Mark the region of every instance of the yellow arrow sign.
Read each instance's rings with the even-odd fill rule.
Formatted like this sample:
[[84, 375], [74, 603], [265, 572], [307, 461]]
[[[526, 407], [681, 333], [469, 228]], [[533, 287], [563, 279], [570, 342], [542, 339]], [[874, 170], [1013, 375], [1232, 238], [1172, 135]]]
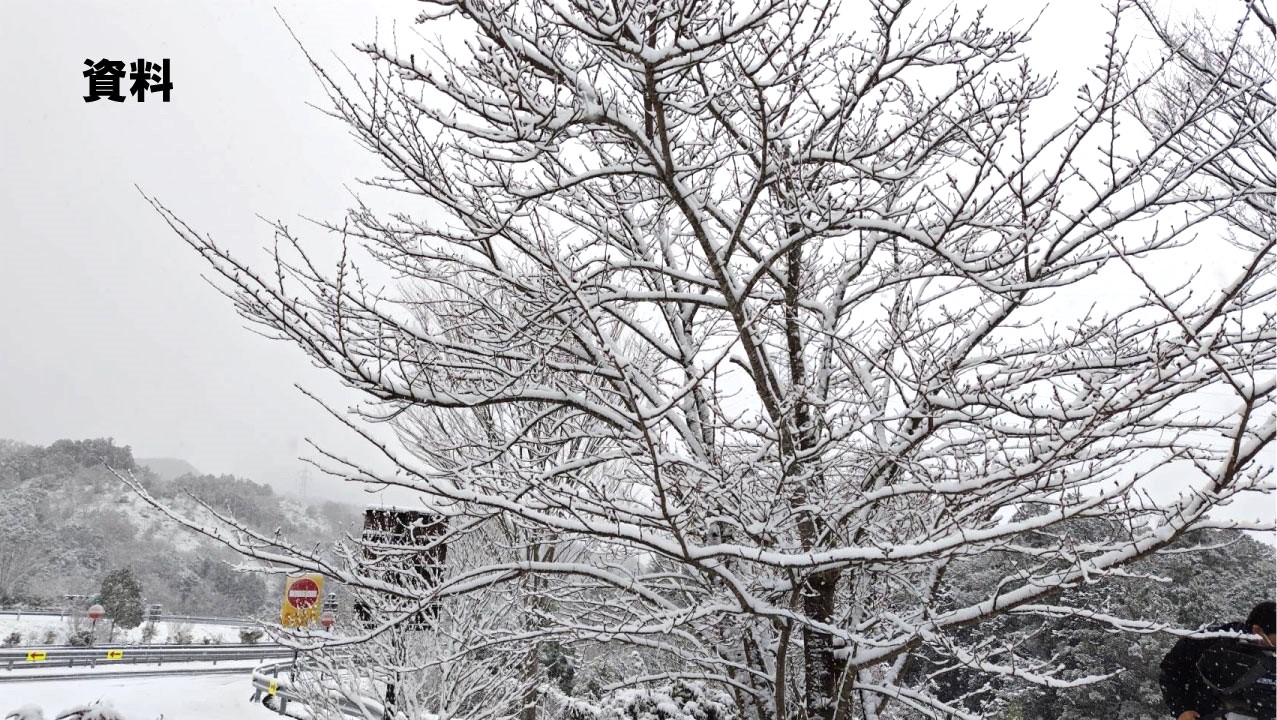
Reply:
[[107, 660], [120, 660], [124, 656], [124, 651], [120, 649], [116, 649], [112, 650], [108, 650], [105, 656]]
[[47, 652], [43, 651], [29, 651], [27, 654], [27, 661], [32, 662], [41, 662], [47, 660]]
[[278, 687], [278, 680], [271, 680], [268, 686], [267, 693], [272, 696], [276, 695]]

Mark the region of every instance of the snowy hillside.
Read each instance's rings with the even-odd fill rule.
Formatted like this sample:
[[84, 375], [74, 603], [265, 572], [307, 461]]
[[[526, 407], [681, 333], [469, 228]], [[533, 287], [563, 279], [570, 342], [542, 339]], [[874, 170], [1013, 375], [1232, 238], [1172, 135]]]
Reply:
[[222, 617], [252, 616], [272, 609], [278, 588], [259, 575], [235, 571], [242, 559], [211, 540], [175, 524], [126, 487], [104, 463], [138, 478], [151, 494], [183, 512], [194, 515], [207, 514], [200, 501], [213, 510], [238, 518], [249, 525], [312, 546], [329, 546], [351, 530], [359, 510], [332, 502], [313, 507], [275, 494], [269, 486], [233, 476], [185, 475], [167, 481], [134, 461], [128, 446], [120, 447], [109, 440], [61, 441], [44, 448], [0, 442], [0, 490], [6, 501], [0, 504], [0, 605], [63, 607], [66, 595], [90, 596], [98, 591], [104, 575], [118, 568], [131, 568], [140, 581], [145, 602], [162, 604], [166, 612]]

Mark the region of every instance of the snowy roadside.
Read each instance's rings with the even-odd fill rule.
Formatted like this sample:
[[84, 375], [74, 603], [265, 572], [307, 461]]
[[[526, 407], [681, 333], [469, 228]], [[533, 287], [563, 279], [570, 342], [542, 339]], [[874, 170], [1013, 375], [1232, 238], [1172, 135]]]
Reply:
[[0, 684], [0, 717], [27, 705], [42, 708], [47, 719], [66, 709], [99, 701], [114, 708], [122, 720], [277, 720], [280, 716], [260, 704], [251, 702], [252, 686], [245, 670], [245, 675], [157, 677], [147, 678], [87, 678], [63, 681]]
[[[10, 646], [40, 646], [65, 644], [71, 629], [71, 621], [64, 616], [23, 614], [0, 614], [0, 642]], [[239, 643], [240, 626], [202, 624], [162, 621], [155, 623], [155, 632], [150, 644], [165, 644], [184, 635], [194, 644]], [[114, 642], [120, 644], [142, 644], [145, 624], [128, 630], [117, 629], [114, 634]]]

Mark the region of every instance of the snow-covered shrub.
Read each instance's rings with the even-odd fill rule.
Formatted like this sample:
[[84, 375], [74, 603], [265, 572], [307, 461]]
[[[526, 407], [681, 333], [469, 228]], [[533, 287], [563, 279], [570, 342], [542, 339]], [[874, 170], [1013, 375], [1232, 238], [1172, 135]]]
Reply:
[[190, 624], [183, 623], [172, 625], [169, 630], [168, 639], [169, 644], [193, 644], [193, 632]]
[[55, 720], [125, 720], [124, 716], [117, 712], [111, 704], [99, 701], [88, 705], [81, 705], [62, 712], [55, 716]]
[[55, 630], [49, 628], [44, 634], [42, 642], [46, 645], [51, 645], [57, 642], [57, 634]]
[[260, 628], [241, 628], [239, 631], [239, 638], [241, 643], [248, 644], [255, 644], [264, 636], [264, 631]]
[[558, 641], [552, 641], [541, 644], [538, 648], [538, 660], [540, 667], [544, 668], [549, 679], [556, 684], [560, 691], [566, 695], [571, 695], [575, 679], [577, 662], [575, 654], [571, 648], [564, 648]]
[[145, 644], [151, 643], [154, 639], [158, 631], [154, 623], [151, 622], [144, 625], [141, 634], [141, 641]]
[[3, 647], [14, 647], [20, 644], [22, 639], [22, 634], [18, 631], [13, 631], [3, 640]]
[[91, 630], [81, 629], [70, 633], [67, 640], [67, 644], [76, 647], [83, 647], [93, 645], [94, 634]]
[[4, 716], [4, 720], [44, 720], [42, 708], [29, 704], [10, 711]]
[[643, 688], [619, 690], [605, 697], [597, 704], [575, 699], [567, 703], [559, 720], [737, 720], [736, 708], [732, 698], [722, 691], [706, 687], [703, 683], [679, 680], [670, 685], [653, 688]]

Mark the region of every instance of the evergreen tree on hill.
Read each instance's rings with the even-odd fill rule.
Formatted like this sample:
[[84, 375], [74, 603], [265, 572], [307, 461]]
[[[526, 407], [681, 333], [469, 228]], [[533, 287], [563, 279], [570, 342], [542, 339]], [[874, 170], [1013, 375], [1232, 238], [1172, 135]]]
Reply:
[[143, 621], [143, 607], [141, 586], [130, 568], [123, 568], [112, 571], [104, 578], [100, 592], [102, 604], [108, 617], [113, 619], [116, 627], [127, 629], [137, 627]]

